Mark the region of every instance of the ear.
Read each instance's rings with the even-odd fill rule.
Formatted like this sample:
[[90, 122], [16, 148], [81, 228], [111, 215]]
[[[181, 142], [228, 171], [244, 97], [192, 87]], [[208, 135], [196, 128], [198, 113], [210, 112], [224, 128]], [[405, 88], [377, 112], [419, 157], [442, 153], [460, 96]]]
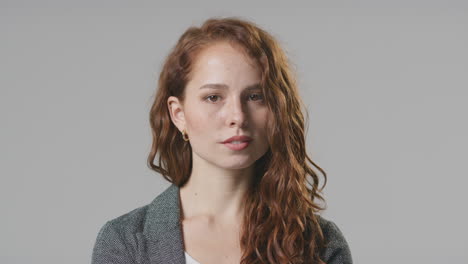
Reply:
[[167, 105], [170, 115], [171, 119], [174, 124], [181, 132], [185, 129], [186, 129], [185, 117], [184, 113], [183, 106], [177, 97], [173, 96], [170, 96], [167, 101]]

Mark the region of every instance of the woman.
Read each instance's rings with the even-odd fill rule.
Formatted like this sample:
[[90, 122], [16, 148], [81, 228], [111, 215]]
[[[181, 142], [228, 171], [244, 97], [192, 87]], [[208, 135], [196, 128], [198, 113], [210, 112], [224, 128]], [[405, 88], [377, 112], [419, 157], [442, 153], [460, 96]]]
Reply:
[[[318, 211], [326, 209], [316, 203], [317, 199], [325, 201], [320, 194], [326, 183], [326, 173], [306, 155], [304, 132], [304, 119], [296, 82], [283, 50], [272, 36], [251, 22], [234, 17], [219, 19], [209, 19], [200, 28], [191, 27], [181, 37], [165, 61], [159, 80], [157, 93], [149, 115], [153, 136], [152, 150], [148, 158], [148, 166], [172, 184], [149, 204], [107, 222], [100, 230], [93, 250], [92, 263], [198, 263], [202, 264], [223, 263], [352, 263], [350, 249], [342, 233], [335, 223], [318, 215]], [[325, 183], [322, 188], [318, 188], [319, 177], [306, 162], [309, 162], [324, 174]], [[158, 152], [158, 164], [153, 163]], [[307, 175], [311, 177], [313, 183], [308, 182]]]

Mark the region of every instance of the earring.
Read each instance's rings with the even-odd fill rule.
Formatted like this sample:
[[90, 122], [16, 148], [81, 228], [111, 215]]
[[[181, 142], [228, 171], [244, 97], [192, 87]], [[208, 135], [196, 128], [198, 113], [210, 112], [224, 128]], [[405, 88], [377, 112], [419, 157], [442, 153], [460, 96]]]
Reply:
[[187, 135], [185, 128], [182, 133], [182, 134], [184, 141], [189, 141], [188, 134]]

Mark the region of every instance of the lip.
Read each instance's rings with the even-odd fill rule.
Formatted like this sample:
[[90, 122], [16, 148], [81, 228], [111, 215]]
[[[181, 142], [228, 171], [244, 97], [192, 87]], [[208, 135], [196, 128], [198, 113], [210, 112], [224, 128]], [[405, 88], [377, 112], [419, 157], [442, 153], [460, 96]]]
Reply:
[[228, 143], [230, 142], [224, 143], [224, 145], [232, 150], [237, 151], [243, 150], [244, 149], [248, 147], [250, 143], [249, 141], [246, 141], [238, 144]]
[[[229, 143], [233, 141], [240, 141], [246, 143], [247, 143], [253, 140], [253, 139], [249, 137], [244, 135], [239, 135], [241, 136], [234, 136], [230, 138], [229, 138], [222, 142], [223, 143]], [[241, 144], [243, 144], [242, 142]]]

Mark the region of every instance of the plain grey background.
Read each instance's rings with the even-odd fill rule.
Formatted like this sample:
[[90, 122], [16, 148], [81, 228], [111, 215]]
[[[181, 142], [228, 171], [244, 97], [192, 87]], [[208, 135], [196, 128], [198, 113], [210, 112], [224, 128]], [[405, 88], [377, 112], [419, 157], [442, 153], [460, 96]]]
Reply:
[[145, 166], [151, 142], [148, 115], [162, 61], [185, 29], [213, 16], [236, 16], [251, 20], [274, 35], [283, 46], [298, 73], [301, 94], [309, 112], [307, 143], [309, 155], [329, 174], [325, 193], [328, 209], [322, 214], [338, 225], [349, 242], [355, 263], [468, 263], [467, 163], [468, 5], [466, 1], [309, 1], [276, 3], [271, 1], [185, 1], [1, 1], [0, 8], [0, 150], [0, 211], [0, 263], [88, 263], [98, 230], [107, 221], [149, 202], [170, 184]]

